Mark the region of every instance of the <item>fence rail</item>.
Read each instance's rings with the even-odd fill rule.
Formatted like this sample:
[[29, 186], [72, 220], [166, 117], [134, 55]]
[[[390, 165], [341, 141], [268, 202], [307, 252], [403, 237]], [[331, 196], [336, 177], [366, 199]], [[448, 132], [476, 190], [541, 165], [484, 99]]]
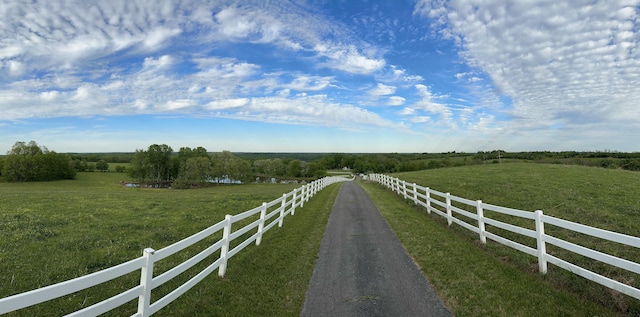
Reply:
[[[550, 254], [545, 250], [548, 244], [571, 252], [640, 275], [640, 264], [602, 252], [590, 249], [545, 233], [545, 225], [550, 225], [597, 238], [640, 249], [640, 238], [584, 225], [543, 214], [543, 210], [526, 211], [484, 203], [480, 200], [474, 201], [414, 184], [409, 184], [405, 181], [382, 174], [370, 174], [365, 178], [371, 181], [377, 182], [389, 188], [394, 192], [426, 208], [428, 213], [433, 212], [447, 219], [449, 225], [455, 223], [479, 235], [481, 242], [485, 244], [487, 238], [538, 258], [539, 271], [543, 274], [547, 274], [547, 264], [550, 263], [585, 278], [632, 297], [640, 300], [640, 289], [628, 285], [586, 269]], [[535, 230], [525, 228], [486, 217], [485, 210], [516, 217], [531, 220], [535, 223]], [[485, 224], [537, 240], [535, 248], [508, 239], [495, 233], [487, 230]], [[452, 201], [475, 209], [475, 213], [463, 209], [453, 205]], [[463, 216], [470, 220], [465, 221], [456, 215]]]
[[[139, 285], [112, 297], [73, 313], [66, 316], [96, 316], [107, 312], [138, 298], [138, 311], [133, 316], [145, 317], [154, 314], [190, 289], [217, 269], [220, 277], [224, 276], [230, 258], [252, 243], [259, 245], [265, 232], [276, 225], [282, 227], [285, 216], [294, 214], [297, 207], [303, 207], [305, 203], [319, 191], [332, 183], [351, 180], [337, 175], [320, 179], [298, 188], [270, 202], [266, 202], [256, 208], [234, 215], [226, 215], [225, 219], [193, 235], [157, 251], [151, 248], [144, 249], [142, 256], [124, 263], [84, 276], [34, 290], [0, 299], [0, 314], [4, 314], [68, 295], [98, 285], [139, 270], [141, 273]], [[166, 258], [219, 232], [223, 230], [222, 238], [196, 255], [163, 273], [154, 277], [154, 263]], [[220, 250], [219, 258], [186, 282], [163, 297], [151, 303], [151, 291], [169, 281], [205, 259]], [[233, 232], [233, 224], [259, 214], [258, 219]], [[232, 241], [253, 230], [256, 232], [230, 249]]]

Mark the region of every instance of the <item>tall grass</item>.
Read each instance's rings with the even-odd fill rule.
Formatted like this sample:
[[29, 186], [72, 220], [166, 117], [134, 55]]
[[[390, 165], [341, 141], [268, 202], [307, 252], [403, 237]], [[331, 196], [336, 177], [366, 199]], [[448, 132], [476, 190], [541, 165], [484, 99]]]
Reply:
[[[541, 209], [546, 214], [591, 226], [640, 237], [640, 224], [637, 220], [640, 213], [640, 201], [637, 197], [637, 190], [640, 186], [640, 174], [635, 172], [574, 166], [535, 164], [517, 164], [513, 163], [460, 167], [438, 170], [393, 174], [401, 179], [472, 200], [480, 199], [487, 203], [531, 211]], [[550, 265], [549, 273], [545, 278], [554, 285], [607, 307], [629, 314], [640, 314], [640, 303], [636, 300], [586, 280], [562, 269]], [[550, 234], [587, 247], [619, 256], [635, 262], [640, 262], [640, 252], [634, 248], [621, 246], [558, 228], [549, 225], [545, 230]], [[601, 274], [640, 288], [640, 279], [638, 275], [610, 267], [548, 245], [548, 252]], [[537, 263], [535, 258], [498, 244], [489, 243], [482, 249], [529, 274], [537, 274]], [[516, 241], [535, 247], [535, 242], [521, 236], [493, 228], [487, 229]], [[532, 222], [494, 214], [486, 214], [490, 217], [531, 228]], [[452, 229], [474, 241], [478, 239], [476, 235], [452, 224]]]
[[[117, 173], [79, 173], [76, 180], [35, 183], [0, 183], [0, 293], [0, 298], [63, 281], [100, 270], [140, 256], [145, 247], [160, 249], [222, 220], [225, 214], [236, 214], [277, 198], [299, 185], [264, 184], [214, 187], [194, 190], [134, 189], [121, 186], [119, 181], [126, 181], [126, 175]], [[243, 305], [255, 310], [283, 312], [284, 302], [279, 306], [272, 301], [265, 305], [246, 288], [261, 287], [260, 292], [282, 295], [284, 291], [276, 291], [283, 286], [268, 275], [300, 276], [295, 287], [306, 286], [312, 269], [301, 264], [314, 262], [325, 223], [338, 187], [334, 186], [321, 192], [293, 217], [288, 217], [283, 228], [273, 229], [266, 234], [261, 247], [251, 247], [231, 258], [226, 278], [210, 277], [184, 298], [161, 311], [158, 315], [210, 315], [207, 311], [226, 311], [230, 314]], [[15, 315], [60, 315], [82, 308], [133, 286], [139, 281], [139, 275], [130, 274], [116, 281], [34, 307], [19, 311]], [[200, 246], [196, 246], [158, 263], [157, 270], [161, 272], [195, 254]], [[264, 284], [233, 283], [236, 274], [253, 281], [266, 280]], [[135, 309], [135, 303], [130, 303], [112, 315], [130, 314]], [[227, 306], [233, 293], [245, 294], [237, 305]], [[293, 307], [302, 303], [300, 297], [290, 296]], [[199, 294], [207, 294], [212, 299], [200, 298]], [[216, 299], [213, 294], [227, 294]], [[169, 291], [160, 289], [157, 293], [165, 293]]]

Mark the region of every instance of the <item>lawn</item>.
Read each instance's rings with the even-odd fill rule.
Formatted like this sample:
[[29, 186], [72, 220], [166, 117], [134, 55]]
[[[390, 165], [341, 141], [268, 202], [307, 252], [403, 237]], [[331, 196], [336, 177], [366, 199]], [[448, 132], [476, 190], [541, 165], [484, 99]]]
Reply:
[[[118, 173], [79, 173], [76, 180], [34, 183], [0, 183], [0, 297], [4, 297], [66, 280], [100, 270], [140, 256], [145, 247], [160, 249], [222, 220], [225, 214], [236, 214], [277, 198], [299, 185], [275, 184], [259, 184], [212, 187], [192, 190], [138, 189], [126, 188], [119, 183], [127, 180], [127, 175]], [[253, 315], [240, 309], [272, 315], [298, 315], [310, 276], [321, 238], [338, 186], [334, 185], [322, 191], [292, 217], [288, 217], [283, 228], [275, 228], [265, 234], [262, 246], [248, 248], [231, 259], [226, 277], [221, 279], [214, 274], [175, 303], [162, 310], [158, 315], [210, 315], [208, 311], [216, 311], [215, 315]], [[130, 274], [111, 283], [17, 312], [19, 316], [40, 315], [55, 316], [71, 312], [118, 293], [136, 284], [140, 276]], [[199, 251], [190, 248], [157, 266], [159, 272]], [[112, 315], [130, 314], [136, 303], [130, 303]], [[282, 287], [281, 283], [292, 283], [290, 287]], [[239, 293], [240, 299], [231, 295]], [[157, 293], [169, 292], [161, 289]]]
[[[640, 224], [637, 220], [640, 215], [640, 202], [636, 192], [640, 185], [640, 173], [618, 170], [573, 166], [517, 163], [479, 165], [405, 173], [398, 173], [393, 175], [410, 183], [414, 182], [442, 192], [449, 192], [453, 195], [474, 200], [480, 199], [484, 202], [529, 211], [540, 209], [547, 214], [591, 226], [640, 237]], [[640, 314], [640, 305], [639, 301], [612, 291], [551, 265], [546, 277], [537, 276], [537, 259], [496, 243], [480, 245], [477, 235], [454, 224], [447, 230], [479, 247], [484, 252], [525, 274], [532, 275], [537, 279], [544, 279], [554, 287], [564, 290], [614, 311], [633, 315]], [[603, 242], [583, 235], [568, 232], [549, 226], [546, 231], [570, 241], [619, 256], [635, 262], [640, 262], [640, 254], [637, 249]], [[635, 274], [618, 270], [578, 256], [572, 256], [557, 248], [548, 247], [548, 251], [602, 274], [639, 287], [640, 277]], [[433, 242], [427, 242], [429, 229], [401, 228], [400, 232], [410, 231], [421, 237], [412, 236], [410, 240], [424, 245]], [[531, 227], [532, 223], [501, 217], [503, 221]], [[447, 222], [434, 214], [427, 217], [445, 227]], [[433, 244], [436, 251], [448, 243], [442, 240], [443, 245]], [[511, 239], [515, 236], [500, 232]], [[522, 243], [532, 244], [524, 238]], [[420, 214], [424, 213], [423, 209], [417, 208]], [[467, 250], [458, 252], [465, 254]]]

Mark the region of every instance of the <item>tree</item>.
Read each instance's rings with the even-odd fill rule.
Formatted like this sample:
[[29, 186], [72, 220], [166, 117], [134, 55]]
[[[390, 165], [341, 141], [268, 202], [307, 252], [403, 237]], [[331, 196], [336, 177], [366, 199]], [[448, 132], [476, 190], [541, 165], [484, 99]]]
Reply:
[[164, 144], [160, 145], [154, 144], [149, 147], [147, 153], [150, 168], [149, 175], [152, 181], [158, 183], [170, 181], [171, 177], [171, 156], [173, 152], [170, 146]]
[[45, 146], [39, 146], [34, 140], [27, 143], [19, 141], [15, 143], [11, 150], [7, 154], [4, 164], [2, 175], [9, 181], [41, 181], [61, 179], [71, 179], [75, 178], [76, 174], [71, 162], [71, 158], [67, 155], [57, 153], [53, 151], [49, 151]]
[[106, 161], [101, 159], [95, 164], [95, 168], [100, 171], [105, 172], [109, 170], [109, 165]]
[[215, 153], [212, 158], [213, 167], [211, 176], [219, 183], [224, 182], [224, 179], [246, 181], [251, 177], [251, 166], [248, 162], [235, 156], [230, 151], [224, 151], [219, 153]]
[[131, 162], [129, 170], [129, 175], [135, 179], [139, 182], [145, 182], [149, 180], [150, 166], [149, 160], [146, 151], [141, 149], [137, 149]]
[[181, 166], [180, 173], [174, 182], [173, 188], [188, 188], [195, 185], [202, 185], [208, 182], [211, 176], [212, 167], [211, 160], [207, 157], [198, 156], [189, 158]]
[[140, 182], [150, 182], [158, 184], [166, 184], [171, 181], [171, 179], [177, 176], [178, 170], [172, 160], [173, 151], [170, 146], [163, 144], [162, 145], [154, 144], [149, 147], [147, 151], [140, 149], [136, 150], [130, 166], [129, 174]]
[[300, 161], [296, 160], [291, 160], [288, 165], [287, 170], [287, 176], [294, 177], [300, 177], [301, 175], [301, 165]]

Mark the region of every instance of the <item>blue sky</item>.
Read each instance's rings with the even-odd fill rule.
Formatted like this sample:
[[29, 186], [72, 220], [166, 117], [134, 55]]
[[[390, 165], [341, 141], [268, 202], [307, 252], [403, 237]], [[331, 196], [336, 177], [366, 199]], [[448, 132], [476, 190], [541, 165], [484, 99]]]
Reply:
[[639, 22], [640, 0], [626, 1], [508, 1], [434, 0], [404, 1], [86, 1], [52, 0], [27, 2], [10, 0], [0, 3], [0, 135], [0, 152], [7, 152], [16, 141], [34, 141], [58, 152], [130, 152], [159, 142], [175, 148], [203, 146], [210, 151], [279, 152], [404, 152], [578, 150], [640, 151], [640, 37]]

